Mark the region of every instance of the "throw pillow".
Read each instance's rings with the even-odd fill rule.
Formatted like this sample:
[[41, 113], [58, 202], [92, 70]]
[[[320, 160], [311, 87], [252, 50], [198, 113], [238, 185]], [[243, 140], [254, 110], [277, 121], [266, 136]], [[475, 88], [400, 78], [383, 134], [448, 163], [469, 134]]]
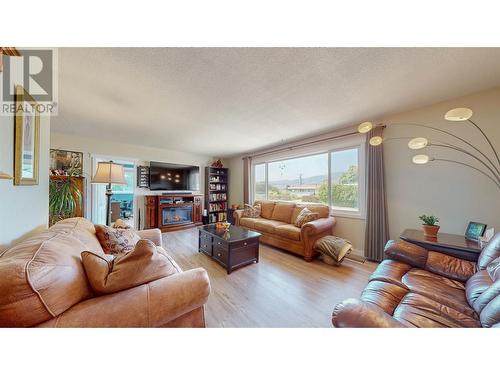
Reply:
[[255, 218], [259, 217], [261, 213], [261, 205], [259, 204], [252, 206], [248, 204], [245, 204], [245, 206], [242, 217]]
[[319, 214], [311, 211], [307, 208], [304, 208], [299, 214], [296, 219], [294, 225], [295, 223], [295, 226], [300, 228], [305, 224], [311, 221], [313, 221], [319, 218]]
[[87, 251], [81, 253], [82, 262], [90, 284], [93, 290], [100, 294], [107, 294], [141, 285], [179, 272], [171, 259], [162, 248], [156, 247], [152, 241], [143, 239], [138, 241], [134, 249], [127, 253], [116, 256], [117, 257], [107, 254], [97, 254]]
[[131, 229], [132, 227], [124, 222], [122, 219], [118, 219], [113, 223], [112, 227], [114, 228], [125, 229]]
[[104, 253], [109, 254], [117, 254], [129, 252], [133, 250], [138, 241], [141, 239], [133, 229], [125, 229], [113, 228], [103, 225], [95, 225], [96, 235], [103, 249]]

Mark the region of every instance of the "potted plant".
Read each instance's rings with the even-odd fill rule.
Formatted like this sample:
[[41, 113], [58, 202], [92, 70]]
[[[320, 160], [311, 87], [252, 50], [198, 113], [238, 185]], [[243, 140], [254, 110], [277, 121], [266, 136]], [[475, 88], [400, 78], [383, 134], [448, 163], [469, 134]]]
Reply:
[[419, 219], [423, 222], [422, 226], [424, 234], [426, 237], [437, 238], [437, 234], [440, 228], [441, 227], [435, 224], [440, 221], [439, 220], [438, 218], [432, 215], [428, 216], [424, 214], [424, 215], [419, 216]]
[[49, 225], [51, 226], [61, 220], [72, 217], [77, 206], [81, 204], [82, 198], [80, 191], [70, 176], [59, 180], [50, 180], [49, 187]]

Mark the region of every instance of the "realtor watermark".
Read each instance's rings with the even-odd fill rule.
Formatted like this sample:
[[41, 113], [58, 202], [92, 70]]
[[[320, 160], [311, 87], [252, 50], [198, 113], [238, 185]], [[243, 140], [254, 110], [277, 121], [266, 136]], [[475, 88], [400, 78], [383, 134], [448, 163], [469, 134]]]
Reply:
[[[0, 115], [9, 116], [16, 114], [18, 111], [29, 112], [35, 110], [41, 115], [57, 115], [58, 88], [57, 73], [57, 49], [49, 48], [17, 48], [21, 56], [0, 56], [2, 59], [3, 70], [0, 74], [1, 93], [0, 102]], [[16, 92], [19, 93], [19, 86], [23, 87], [24, 93], [22, 100]]]

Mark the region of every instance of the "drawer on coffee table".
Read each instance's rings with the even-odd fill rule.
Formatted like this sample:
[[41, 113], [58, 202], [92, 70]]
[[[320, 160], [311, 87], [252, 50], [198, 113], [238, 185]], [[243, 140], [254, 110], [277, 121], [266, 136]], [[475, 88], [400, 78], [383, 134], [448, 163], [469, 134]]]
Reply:
[[231, 249], [239, 248], [240, 247], [244, 247], [256, 244], [258, 244], [259, 240], [258, 236], [257, 238], [252, 238], [231, 243]]
[[227, 265], [228, 259], [228, 252], [227, 245], [225, 246], [219, 245], [216, 241], [213, 247], [213, 258], [225, 265]]
[[212, 256], [212, 237], [209, 235], [202, 233], [200, 235], [200, 251], [201, 251], [211, 256]]
[[220, 239], [214, 236], [213, 243], [214, 248], [217, 247], [223, 248], [227, 250], [228, 248], [228, 244], [227, 242]]

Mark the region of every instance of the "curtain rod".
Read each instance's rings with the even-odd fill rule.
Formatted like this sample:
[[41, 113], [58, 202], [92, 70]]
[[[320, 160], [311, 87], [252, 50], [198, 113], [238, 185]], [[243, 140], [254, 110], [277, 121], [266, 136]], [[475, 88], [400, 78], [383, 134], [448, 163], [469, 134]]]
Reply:
[[251, 157], [251, 158], [265, 155], [279, 152], [284, 151], [291, 150], [302, 147], [327, 141], [344, 137], [353, 135], [360, 134], [359, 132], [355, 131], [343, 134], [329, 137], [312, 141], [307, 142], [291, 146], [285, 147], [279, 149], [275, 149], [255, 154], [248, 155], [243, 157], [243, 159]]

